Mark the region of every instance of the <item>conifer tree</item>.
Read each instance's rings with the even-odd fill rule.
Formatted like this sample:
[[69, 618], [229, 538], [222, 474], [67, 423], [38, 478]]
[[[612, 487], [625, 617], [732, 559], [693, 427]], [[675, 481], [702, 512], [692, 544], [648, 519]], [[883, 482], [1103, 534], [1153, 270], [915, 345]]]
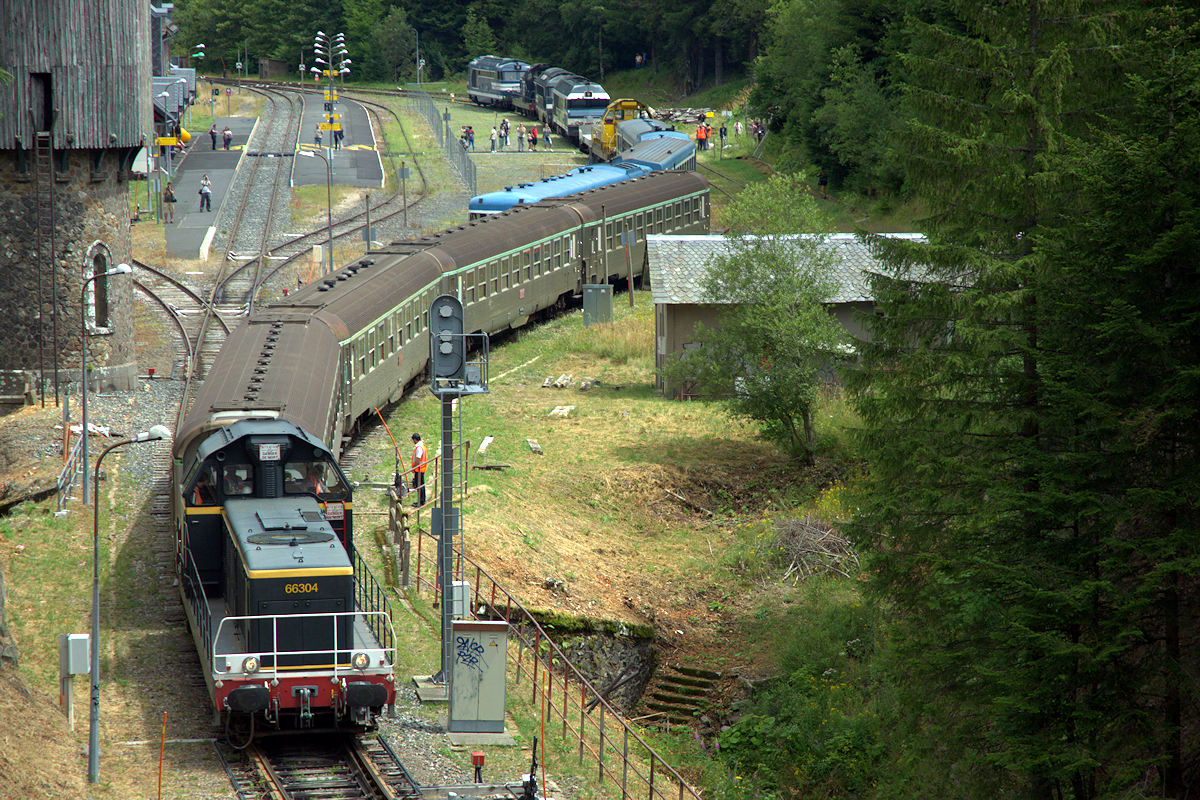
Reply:
[[1119, 5], [1079, 1], [1008, 5], [948, 4], [951, 16], [917, 23], [905, 63], [914, 118], [905, 143], [908, 180], [930, 209], [927, 244], [877, 240], [892, 269], [874, 284], [880, 312], [857, 384], [872, 478], [855, 531], [860, 545], [874, 550], [873, 586], [896, 607], [903, 639], [897, 658], [926, 738], [945, 759], [945, 785], [925, 789], [951, 792], [965, 774], [977, 790], [1036, 798], [1091, 797], [1141, 776], [1114, 744], [1113, 709], [1120, 706], [1121, 667], [1111, 655], [1123, 621], [1113, 608], [1102, 565], [1117, 555], [1094, 525], [1095, 496], [1086, 495], [1099, 442], [1078, 436], [1079, 396], [1065, 391], [1058, 369], [1083, 342], [1062, 337], [1064, 307], [1086, 317], [1064, 265], [1048, 256], [1047, 237], [1076, 225], [1087, 208], [1068, 165], [1067, 143], [1087, 140], [1122, 103], [1117, 62], [1127, 20]]

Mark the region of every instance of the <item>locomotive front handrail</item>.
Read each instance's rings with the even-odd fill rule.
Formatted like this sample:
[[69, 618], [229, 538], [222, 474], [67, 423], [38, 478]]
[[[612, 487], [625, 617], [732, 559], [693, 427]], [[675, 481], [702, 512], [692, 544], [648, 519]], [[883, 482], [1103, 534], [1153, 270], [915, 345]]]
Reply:
[[[284, 668], [287, 675], [301, 675], [316, 671], [323, 672], [331, 668], [335, 677], [359, 674], [378, 674], [384, 667], [389, 673], [395, 661], [395, 648], [386, 646], [357, 648], [352, 645], [344, 646], [339, 641], [338, 623], [340, 618], [354, 618], [355, 622], [361, 621], [370, 630], [374, 630], [374, 625], [382, 626], [391, 642], [395, 642], [395, 634], [390, 617], [382, 611], [351, 611], [341, 612], [271, 615], [228, 616], [221, 619], [211, 643], [211, 668], [216, 678], [262, 676], [279, 677], [281, 672], [279, 661], [281, 656], [333, 655], [330, 667], [311, 665]], [[329, 619], [333, 636], [331, 646], [308, 650], [280, 650], [278, 646], [279, 621], [291, 622], [305, 619]], [[228, 624], [234, 638], [240, 639], [246, 625], [257, 622], [271, 622], [271, 648], [254, 651], [220, 651], [221, 636]], [[368, 667], [360, 670], [350, 666], [340, 667], [338, 655], [345, 652], [347, 661], [355, 651], [366, 653], [369, 658]], [[242, 664], [250, 656], [258, 659], [259, 668], [253, 674], [241, 671]], [[273, 659], [269, 667], [262, 663], [265, 658]], [[370, 623], [368, 618], [379, 618]], [[225, 670], [218, 669], [223, 663]]]

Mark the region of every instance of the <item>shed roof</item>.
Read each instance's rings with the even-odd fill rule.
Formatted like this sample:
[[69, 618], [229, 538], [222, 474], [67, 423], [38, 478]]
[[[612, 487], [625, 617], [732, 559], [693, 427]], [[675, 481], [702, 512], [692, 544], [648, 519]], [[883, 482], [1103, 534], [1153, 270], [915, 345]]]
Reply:
[[[731, 253], [731, 239], [721, 235], [648, 235], [647, 242], [652, 295], [654, 304], [734, 303], [733, 299], [712, 299], [705, 295], [704, 284], [708, 266], [714, 258]], [[863, 302], [872, 300], [867, 282], [869, 273], [879, 271], [880, 265], [863, 242], [855, 234], [830, 234], [825, 237], [825, 246], [834, 249], [838, 256], [833, 266], [836, 291], [827, 301], [831, 303]], [[887, 234], [895, 238], [924, 239], [922, 234]], [[798, 240], [813, 238], [813, 234], [798, 234], [790, 238]]]

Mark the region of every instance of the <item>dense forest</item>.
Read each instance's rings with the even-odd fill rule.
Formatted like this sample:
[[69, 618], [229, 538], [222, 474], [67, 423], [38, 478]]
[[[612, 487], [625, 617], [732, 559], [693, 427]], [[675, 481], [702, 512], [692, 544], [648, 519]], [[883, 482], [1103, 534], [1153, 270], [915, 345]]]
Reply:
[[894, 197], [922, 210], [925, 241], [872, 239], [888, 268], [874, 280], [873, 337], [844, 377], [861, 419], [849, 532], [863, 557], [863, 605], [845, 613], [841, 643], [820, 653], [799, 624], [780, 680], [762, 691], [758, 705], [720, 738], [723, 772], [708, 784], [713, 797], [1018, 797], [1042, 800], [1200, 796], [1200, 277], [1200, 25], [1194, 10], [1134, 0], [983, 3], [954, 0], [681, 0], [668, 6], [643, 0], [482, 0], [469, 4], [376, 0], [179, 0], [182, 36], [228, 62], [235, 50], [297, 60], [317, 29], [345, 31], [358, 78], [391, 81], [412, 76], [417, 37], [432, 77], [461, 72], [467, 59], [486, 50], [565, 65], [597, 79], [647, 53], [648, 68], [681, 92], [748, 77], [750, 112], [769, 120], [777, 170], [815, 166], [841, 192]]

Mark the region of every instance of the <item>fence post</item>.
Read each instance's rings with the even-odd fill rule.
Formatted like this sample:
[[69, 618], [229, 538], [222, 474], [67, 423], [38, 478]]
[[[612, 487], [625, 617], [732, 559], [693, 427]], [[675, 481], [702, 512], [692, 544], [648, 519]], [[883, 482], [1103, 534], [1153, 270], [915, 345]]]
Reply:
[[540, 661], [540, 639], [541, 635], [539, 630], [535, 635], [532, 658], [532, 677], [531, 682], [533, 689], [531, 700], [534, 704], [537, 704], [538, 698], [538, 681]]
[[628, 746], [629, 730], [626, 724], [623, 728], [622, 763], [621, 792], [622, 800], [627, 797], [627, 785], [628, 759], [629, 750]]
[[597, 751], [598, 763], [598, 782], [602, 786], [604, 782], [604, 746], [605, 732], [604, 728], [605, 716], [605, 705], [602, 701], [599, 705], [600, 714], [599, 719], [599, 743]]
[[581, 681], [580, 686], [580, 714], [579, 737], [579, 744], [578, 763], [581, 767], [583, 763], [584, 741], [586, 718], [586, 686]]

